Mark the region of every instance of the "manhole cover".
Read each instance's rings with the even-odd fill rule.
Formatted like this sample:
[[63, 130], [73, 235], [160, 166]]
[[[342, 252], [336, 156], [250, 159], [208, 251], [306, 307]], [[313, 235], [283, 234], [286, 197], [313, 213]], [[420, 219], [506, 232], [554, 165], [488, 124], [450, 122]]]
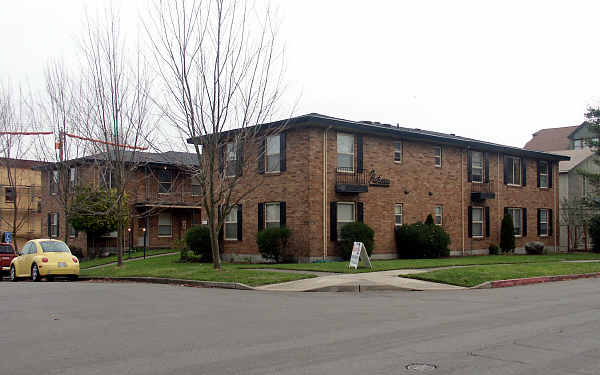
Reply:
[[422, 372], [435, 370], [438, 366], [433, 364], [417, 363], [413, 363], [408, 365], [405, 367], [409, 370]]

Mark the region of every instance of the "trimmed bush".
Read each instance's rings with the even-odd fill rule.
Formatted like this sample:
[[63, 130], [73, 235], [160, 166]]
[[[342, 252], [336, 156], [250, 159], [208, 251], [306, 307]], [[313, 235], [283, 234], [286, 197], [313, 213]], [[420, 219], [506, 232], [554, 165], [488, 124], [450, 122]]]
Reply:
[[435, 223], [432, 215], [430, 214], [429, 214], [426, 219], [425, 222], [426, 225], [435, 225]]
[[544, 245], [542, 242], [534, 241], [533, 242], [529, 242], [525, 244], [525, 250], [528, 255], [540, 255], [544, 254]]
[[500, 246], [501, 250], [505, 253], [512, 252], [515, 248], [515, 242], [513, 220], [511, 214], [506, 214], [503, 219], [501, 225], [501, 237]]
[[278, 228], [269, 228], [257, 233], [257, 244], [260, 252], [263, 258], [274, 261], [278, 263], [281, 261], [285, 254], [285, 252], [291, 232], [289, 228], [285, 227]]
[[363, 242], [369, 256], [371, 255], [374, 247], [374, 230], [365, 224], [358, 222], [353, 223], [348, 223], [341, 228], [340, 235], [340, 239], [338, 246], [340, 253], [344, 260], [349, 260], [351, 256], [354, 242]]
[[600, 215], [599, 215], [592, 217], [592, 218], [589, 223], [589, 229], [588, 229], [592, 242], [592, 251], [595, 253], [600, 253]]
[[202, 261], [207, 262], [212, 262], [212, 250], [210, 240], [210, 232], [208, 227], [204, 225], [198, 225], [190, 228], [186, 233], [184, 239], [188, 249], [192, 251], [195, 255], [201, 257]]
[[498, 246], [499, 245], [494, 244], [490, 244], [488, 248], [489, 254], [490, 255], [498, 255], [500, 250]]
[[418, 223], [407, 225], [403, 225], [396, 229], [395, 234], [397, 251], [399, 258], [436, 258], [449, 256], [449, 246], [451, 242], [449, 235], [444, 230], [441, 226], [433, 225], [429, 225], [418, 222]]

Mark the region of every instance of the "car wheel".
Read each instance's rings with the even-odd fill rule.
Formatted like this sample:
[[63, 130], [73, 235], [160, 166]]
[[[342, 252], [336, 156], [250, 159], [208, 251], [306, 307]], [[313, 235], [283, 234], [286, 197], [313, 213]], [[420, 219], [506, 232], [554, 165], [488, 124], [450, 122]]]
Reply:
[[13, 281], [18, 281], [18, 277], [16, 275], [16, 270], [14, 265], [11, 265], [10, 272], [10, 280]]
[[31, 277], [32, 281], [38, 282], [41, 281], [41, 277], [39, 273], [39, 270], [37, 264], [33, 264], [31, 271]]
[[78, 280], [78, 275], [69, 275], [68, 279], [72, 281], [74, 281]]

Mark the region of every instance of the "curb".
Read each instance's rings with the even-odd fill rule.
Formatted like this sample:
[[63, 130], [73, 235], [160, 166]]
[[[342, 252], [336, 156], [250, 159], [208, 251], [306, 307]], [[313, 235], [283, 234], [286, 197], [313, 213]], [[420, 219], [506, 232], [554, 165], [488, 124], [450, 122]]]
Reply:
[[596, 278], [600, 277], [600, 272], [593, 273], [564, 275], [546, 276], [533, 277], [529, 278], [514, 279], [489, 281], [470, 288], [473, 289], [482, 289], [497, 288], [510, 287], [540, 283], [562, 281], [586, 278]]
[[157, 284], [164, 284], [191, 287], [214, 288], [246, 290], [256, 290], [252, 287], [241, 283], [203, 281], [180, 279], [165, 278], [145, 277], [114, 277], [92, 276], [87, 276], [83, 277], [79, 277], [79, 280], [84, 281], [118, 282], [139, 282]]
[[300, 292], [351, 292], [358, 293], [370, 291], [424, 291], [421, 289], [409, 288], [383, 284], [373, 285], [349, 284], [343, 285], [337, 285], [327, 286], [303, 290]]

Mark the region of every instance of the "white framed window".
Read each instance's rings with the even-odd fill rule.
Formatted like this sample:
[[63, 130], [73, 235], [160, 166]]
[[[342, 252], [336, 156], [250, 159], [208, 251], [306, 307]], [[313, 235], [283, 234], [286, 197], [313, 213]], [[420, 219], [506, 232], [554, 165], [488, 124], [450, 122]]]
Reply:
[[508, 208], [508, 213], [511, 215], [513, 222], [515, 236], [521, 236], [522, 234], [522, 209], [520, 208]]
[[50, 224], [49, 222], [51, 238], [54, 238], [58, 237], [58, 229], [59, 231], [58, 224], [58, 213], [51, 213], [50, 216]]
[[539, 175], [540, 187], [543, 188], [548, 188], [549, 184], [548, 185], [549, 177], [549, 171], [548, 162], [546, 161], [539, 161]]
[[549, 234], [549, 213], [548, 209], [540, 209], [539, 214], [539, 235], [542, 236], [548, 236]]
[[265, 224], [266, 228], [276, 228], [280, 227], [280, 203], [279, 202], [275, 203], [265, 203]]
[[521, 168], [522, 163], [521, 162], [521, 158], [517, 157], [509, 156], [506, 159], [508, 165], [504, 167], [507, 168], [507, 185], [515, 185], [520, 186], [521, 184], [522, 173]]
[[59, 175], [59, 171], [57, 170], [52, 170], [50, 173], [50, 194], [54, 195], [58, 193]]
[[225, 174], [226, 172], [226, 177], [234, 177], [236, 174], [236, 167], [237, 155], [236, 148], [234, 143], [230, 143], [226, 144], [226, 169]]
[[394, 142], [394, 162], [398, 163], [402, 163], [403, 159], [403, 145], [401, 141], [396, 141], [398, 142]]
[[481, 207], [472, 207], [471, 215], [472, 217], [471, 227], [472, 229], [472, 237], [479, 237], [479, 238], [483, 237], [483, 229], [484, 221], [483, 223], [484, 213], [484, 209]]
[[439, 205], [435, 207], [434, 223], [437, 225], [442, 225], [443, 223], [443, 206], [441, 205]]
[[471, 151], [471, 168], [472, 182], [483, 182], [483, 152], [477, 151]]
[[266, 140], [266, 172], [280, 172], [280, 160], [281, 162], [280, 153], [280, 135], [274, 135], [272, 136], [268, 136]]
[[191, 192], [192, 196], [200, 196], [201, 194], [201, 185], [199, 179], [196, 177], [192, 177], [191, 182]]
[[394, 213], [395, 221], [394, 223], [395, 227], [398, 227], [403, 225], [403, 204], [395, 204], [394, 209]]
[[72, 192], [75, 188], [77, 184], [77, 168], [75, 167], [70, 167], [69, 170], [69, 187]]
[[158, 235], [164, 237], [168, 237], [172, 236], [172, 217], [171, 213], [160, 213], [159, 216], [158, 231]]
[[442, 167], [442, 147], [440, 146], [435, 146], [434, 149], [434, 165], [437, 167]]
[[238, 206], [233, 206], [230, 211], [226, 216], [224, 222], [224, 234], [225, 240], [238, 240], [237, 220]]
[[354, 172], [354, 136], [351, 134], [337, 133], [337, 168], [339, 172]]
[[337, 231], [337, 236], [339, 240], [340, 238], [341, 228], [345, 225], [349, 223], [353, 223], [355, 220], [355, 204], [353, 203], [342, 202], [338, 202], [336, 206], [337, 214], [337, 221], [336, 225]]
[[166, 194], [171, 193], [172, 189], [172, 174], [170, 170], [166, 169], [162, 169], [158, 170], [158, 183], [159, 181], [158, 192], [161, 194]]

